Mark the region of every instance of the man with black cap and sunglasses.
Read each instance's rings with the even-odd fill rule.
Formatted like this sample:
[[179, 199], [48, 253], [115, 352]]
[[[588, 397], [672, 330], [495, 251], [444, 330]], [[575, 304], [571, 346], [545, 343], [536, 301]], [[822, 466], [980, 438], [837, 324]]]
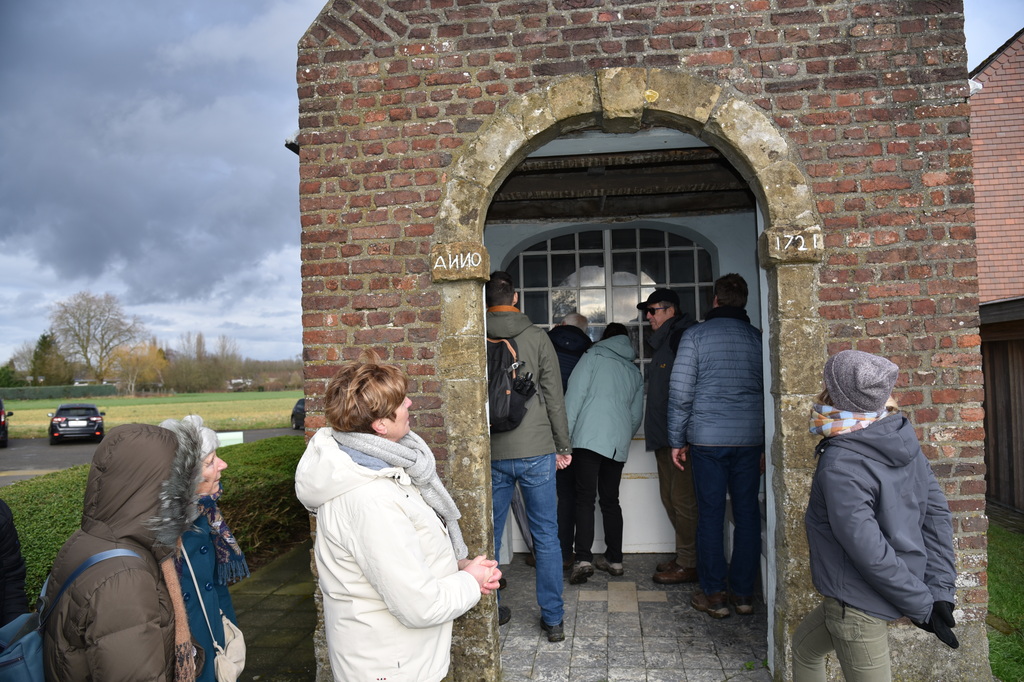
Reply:
[[681, 310], [679, 296], [671, 289], [659, 288], [653, 291], [646, 300], [636, 306], [650, 326], [652, 332], [645, 341], [654, 350], [647, 369], [648, 385], [644, 427], [646, 448], [655, 452], [658, 470], [661, 500], [675, 532], [676, 556], [669, 560], [658, 564], [652, 579], [659, 584], [678, 584], [697, 581], [696, 550], [697, 503], [694, 492], [692, 474], [689, 470], [681, 471], [673, 465], [668, 434], [668, 413], [669, 381], [677, 348], [684, 331], [694, 324], [694, 320]]

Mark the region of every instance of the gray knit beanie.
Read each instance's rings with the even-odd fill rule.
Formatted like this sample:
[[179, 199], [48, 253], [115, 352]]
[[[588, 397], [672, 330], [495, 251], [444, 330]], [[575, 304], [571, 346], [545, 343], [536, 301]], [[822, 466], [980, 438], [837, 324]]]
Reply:
[[835, 354], [826, 361], [824, 369], [824, 381], [833, 407], [843, 411], [860, 412], [879, 412], [883, 411], [895, 385], [899, 369], [897, 365], [886, 359], [863, 351], [847, 350]]

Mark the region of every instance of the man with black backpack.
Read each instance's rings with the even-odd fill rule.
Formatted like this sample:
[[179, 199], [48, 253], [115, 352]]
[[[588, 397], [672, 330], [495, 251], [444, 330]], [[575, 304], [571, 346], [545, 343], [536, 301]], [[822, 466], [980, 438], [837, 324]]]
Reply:
[[668, 410], [669, 382], [677, 349], [684, 331], [695, 323], [689, 315], [681, 310], [679, 296], [670, 289], [660, 288], [654, 290], [645, 301], [637, 305], [644, 319], [649, 322], [652, 333], [645, 341], [654, 350], [647, 371], [647, 396], [644, 429], [647, 450], [655, 452], [661, 500], [675, 532], [676, 556], [656, 566], [653, 581], [660, 584], [676, 584], [697, 581], [696, 533], [697, 529], [697, 502], [694, 490], [692, 474], [689, 470], [681, 471], [673, 465], [668, 434]]
[[[509, 274], [500, 271], [493, 273], [485, 288], [487, 338], [492, 339], [509, 339], [516, 347], [517, 373], [530, 374], [537, 391], [526, 403], [526, 411], [519, 425], [509, 430], [491, 433], [492, 493], [496, 556], [500, 549], [501, 539], [516, 483], [522, 492], [533, 540], [536, 560], [536, 594], [541, 613], [541, 627], [551, 642], [564, 641], [562, 588], [563, 584], [561, 553], [557, 529], [556, 468], [563, 468], [571, 462], [571, 449], [558, 358], [547, 334], [516, 308], [519, 298]], [[499, 620], [505, 620], [509, 611], [501, 606]]]

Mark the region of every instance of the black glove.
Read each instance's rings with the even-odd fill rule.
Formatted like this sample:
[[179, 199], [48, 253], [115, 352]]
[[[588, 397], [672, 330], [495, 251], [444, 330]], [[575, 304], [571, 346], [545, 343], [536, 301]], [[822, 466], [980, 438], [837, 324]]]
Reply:
[[956, 624], [953, 614], [953, 603], [946, 601], [935, 601], [930, 618], [926, 623], [912, 621], [916, 626], [926, 631], [931, 632], [942, 642], [953, 649], [957, 649], [959, 645], [958, 639], [952, 631]]

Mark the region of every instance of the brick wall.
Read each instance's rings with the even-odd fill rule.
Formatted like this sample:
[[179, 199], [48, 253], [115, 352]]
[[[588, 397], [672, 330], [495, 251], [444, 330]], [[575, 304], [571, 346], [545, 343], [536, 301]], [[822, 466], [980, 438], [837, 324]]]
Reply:
[[406, 0], [387, 3], [339, 0], [328, 5], [299, 43], [298, 86], [300, 119], [304, 337], [307, 396], [314, 411], [336, 363], [370, 345], [412, 374], [415, 427], [445, 458], [447, 439], [436, 366], [443, 301], [431, 287], [428, 256], [439, 227], [440, 202], [452, 161], [474, 149], [475, 133], [504, 108], [560, 77], [616, 67], [676, 69], [715, 84], [761, 109], [797, 153], [793, 161], [810, 183], [825, 247], [811, 301], [825, 326], [828, 352], [852, 347], [889, 356], [902, 367], [896, 395], [916, 427], [955, 513], [965, 620], [983, 624], [986, 607], [983, 439], [971, 147], [961, 0], [861, 2], [790, 0], [732, 2], [556, 0], [541, 1]]
[[1024, 33], [1018, 33], [1014, 40], [974, 75], [974, 79], [983, 85], [982, 90], [971, 97], [971, 123], [974, 146], [974, 167], [976, 187], [976, 219], [980, 298], [982, 303], [1024, 296], [1024, 175], [1021, 171], [1024, 159]]

